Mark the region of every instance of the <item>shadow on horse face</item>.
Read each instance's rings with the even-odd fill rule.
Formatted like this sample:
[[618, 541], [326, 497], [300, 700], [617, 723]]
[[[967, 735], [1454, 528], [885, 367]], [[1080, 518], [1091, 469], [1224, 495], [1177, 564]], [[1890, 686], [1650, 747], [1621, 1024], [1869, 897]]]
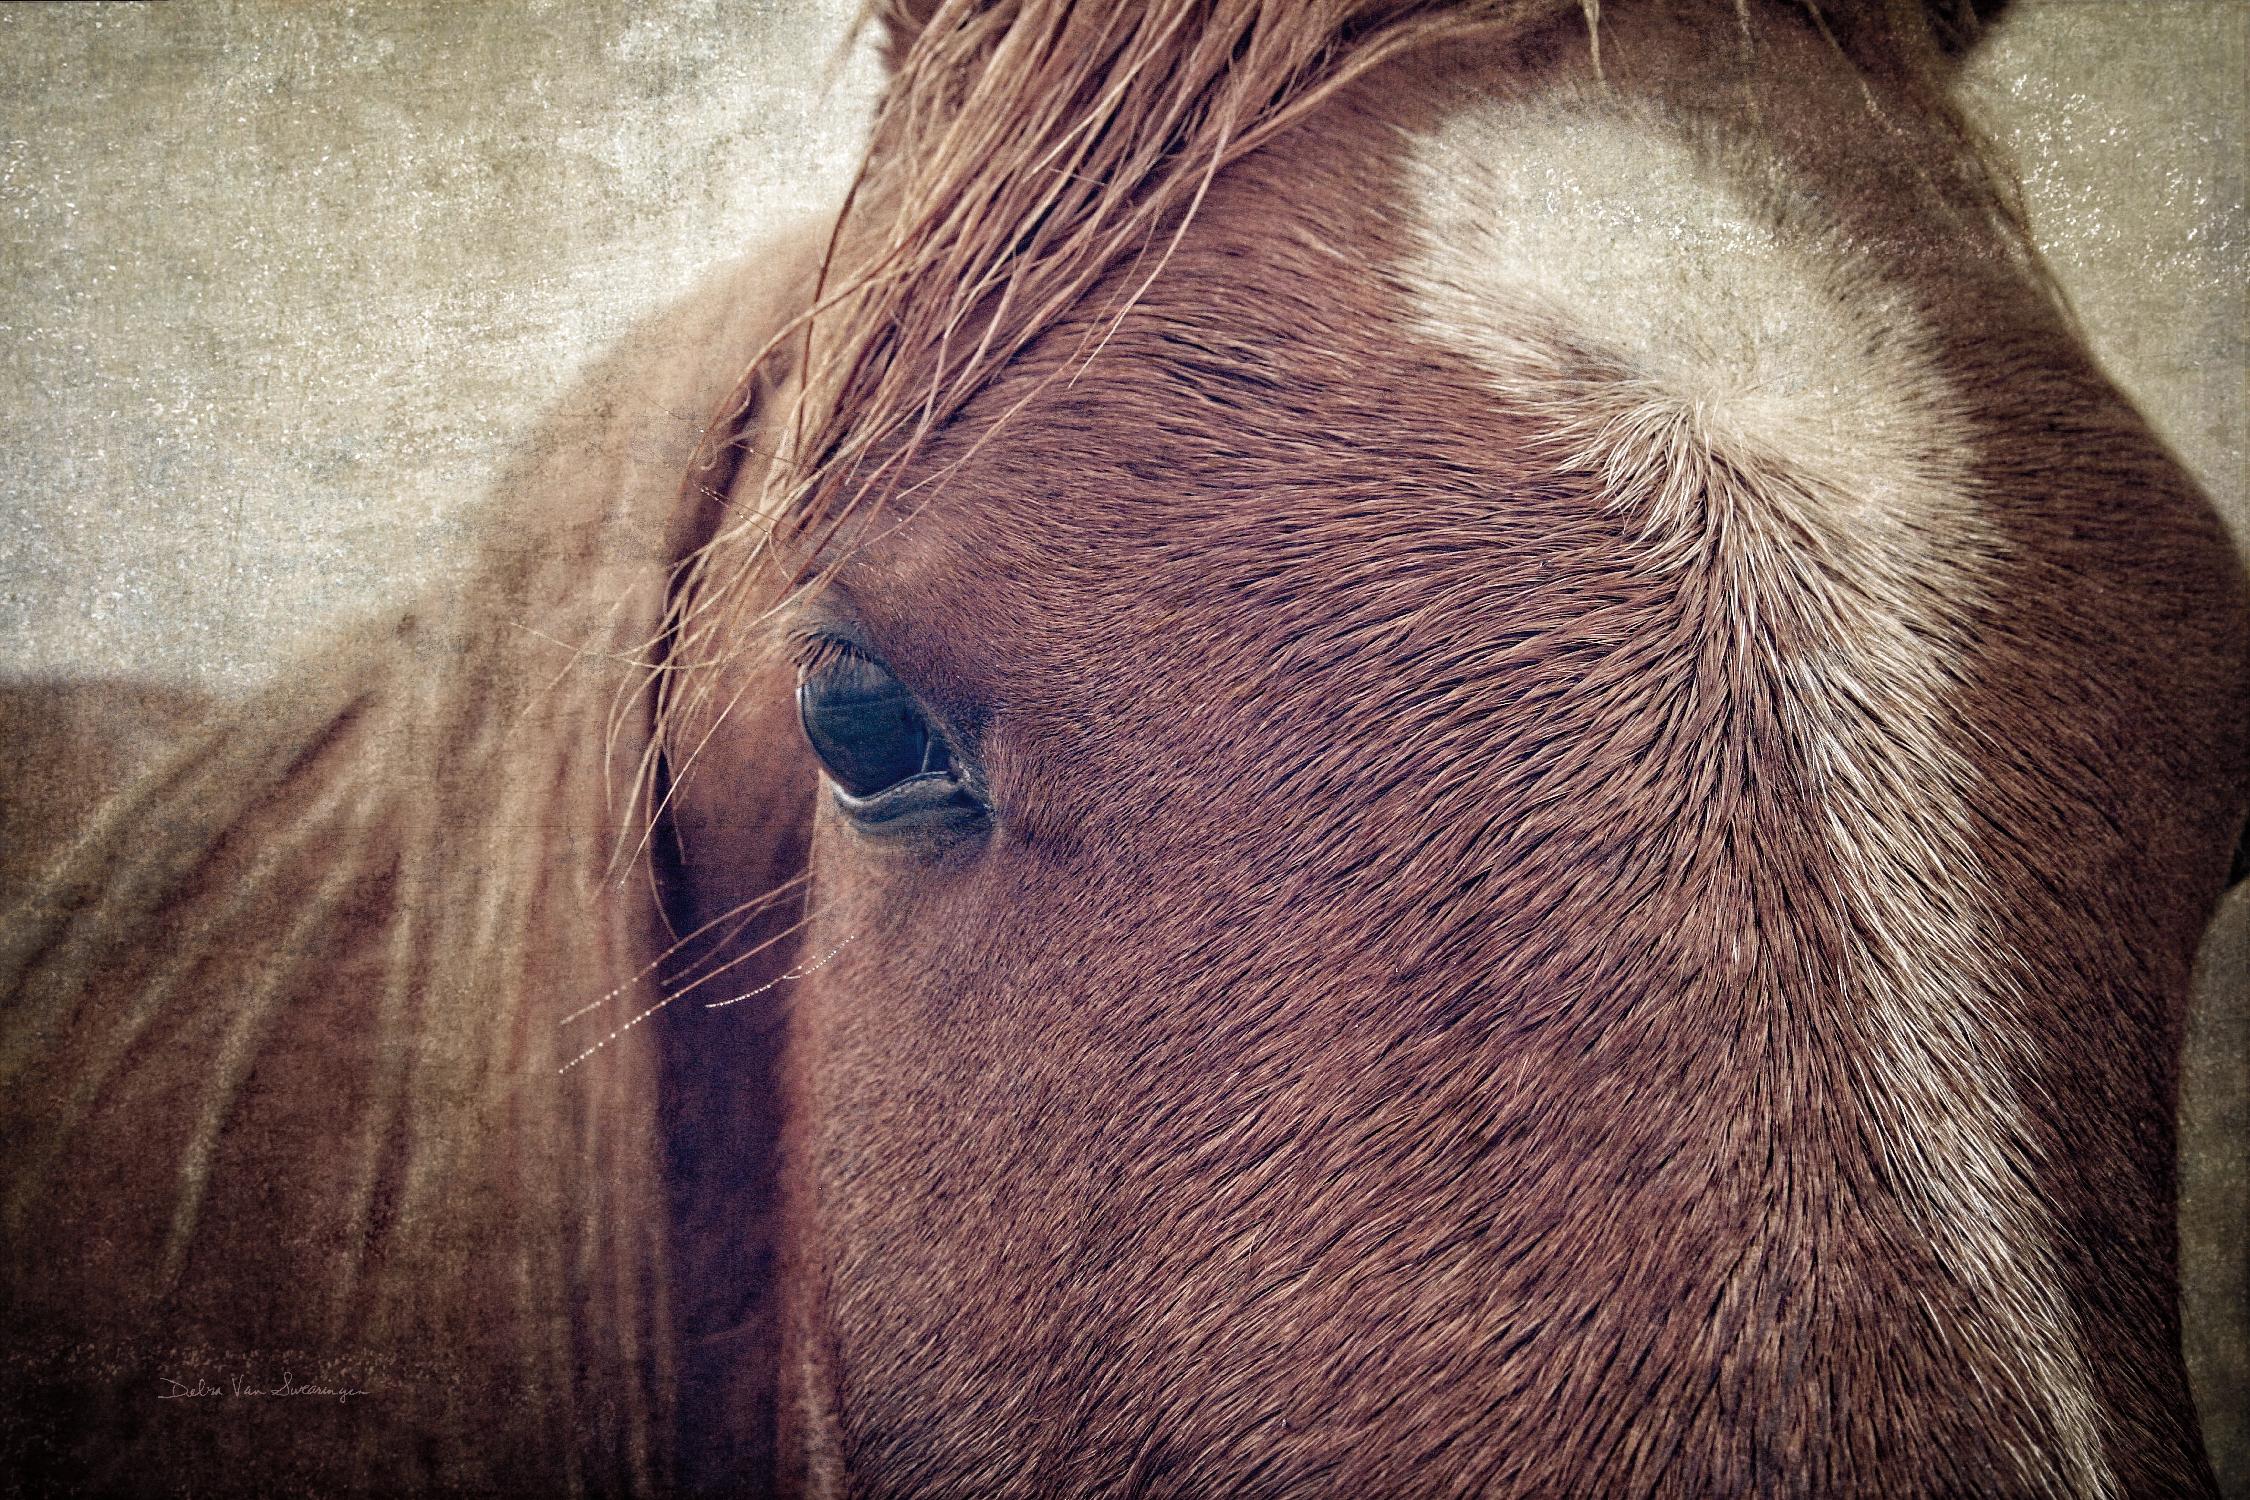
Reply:
[[[817, 764], [804, 927], [789, 968], [786, 1163], [784, 1440], [817, 1481], [882, 1492], [1554, 1492], [1788, 1483], [1826, 1493], [1988, 1488], [2108, 1493], [2203, 1482], [2170, 1309], [2168, 1097], [2181, 982], [2215, 868], [2183, 881], [2162, 850], [2210, 845], [2234, 793], [2120, 836], [2135, 801], [2101, 751], [2034, 762], [2003, 746], [2125, 743], [2150, 712], [2207, 758], [2240, 666], [2165, 661], [2183, 575], [2215, 615], [2240, 601], [2204, 502], [2098, 376], [2021, 262], [1863, 123], [1844, 65], [1810, 30], [1761, 32], [1757, 108], [1715, 53], [1644, 18], [1621, 23], [1623, 63], [1469, 51], [1392, 68], [1223, 178], [1145, 289], [1123, 270], [1045, 332], [912, 458], [903, 503], [816, 559], [774, 629], [793, 669], [729, 688], [733, 715], [676, 726], [681, 817], [716, 830], [800, 717], [796, 786]], [[721, 833], [688, 871], [740, 899]], [[1898, 118], [1910, 160], [1946, 160], [1938, 126]], [[2116, 1099], [2152, 1133], [2121, 1141], [2084, 1104]], [[2155, 565], [2143, 525], [2182, 540]], [[2181, 891], [2128, 914], [2127, 889]], [[2120, 474], [2147, 508], [2123, 526]]]

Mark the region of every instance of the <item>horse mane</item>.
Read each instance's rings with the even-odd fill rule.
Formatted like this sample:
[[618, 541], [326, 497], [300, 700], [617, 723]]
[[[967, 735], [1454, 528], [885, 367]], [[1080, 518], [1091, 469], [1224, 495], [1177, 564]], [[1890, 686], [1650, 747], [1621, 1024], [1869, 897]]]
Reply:
[[[17, 1372], [33, 1388], [63, 1387], [170, 1345], [172, 1379], [241, 1362], [374, 1388], [360, 1479], [386, 1487], [646, 1488], [659, 1479], [671, 1380], [652, 1049], [626, 1022], [654, 1004], [661, 919], [624, 782], [650, 733], [648, 647], [661, 622], [672, 565], [695, 544], [692, 463], [708, 413], [767, 330], [804, 299], [811, 240], [718, 278], [597, 365], [498, 488], [506, 499], [475, 566], [404, 613], [321, 645], [285, 681], [217, 718], [113, 799], [34, 882], [0, 931], [0, 1135], [11, 1153], [0, 1217]], [[214, 1440], [262, 1473], [333, 1473], [305, 1424], [229, 1422]], [[86, 1288], [130, 1289], [119, 1306], [90, 1309], [102, 1339], [34, 1348], [32, 1330], [87, 1327]], [[56, 1264], [41, 1238], [68, 1224], [84, 1250]], [[599, 1067], [561, 1069], [608, 1032]], [[566, 1031], [559, 1019], [598, 1001], [600, 1013]]]

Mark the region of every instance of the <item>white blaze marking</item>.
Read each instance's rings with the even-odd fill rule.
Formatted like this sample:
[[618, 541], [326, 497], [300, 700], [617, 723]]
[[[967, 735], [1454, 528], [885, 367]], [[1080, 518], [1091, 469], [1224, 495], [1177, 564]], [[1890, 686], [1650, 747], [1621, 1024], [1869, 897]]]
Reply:
[[[1593, 450], [1633, 432], [1684, 434], [1744, 472], [1791, 478], [1721, 502], [1689, 483], [1641, 496], [1653, 532], [1697, 522], [1677, 507], [1729, 503], [1752, 548], [1796, 548], [1808, 534], [1835, 542], [1827, 563], [1844, 581], [1818, 602], [1842, 643], [1789, 662], [1791, 729], [1829, 788], [1828, 836], [1843, 883], [1834, 896], [1866, 935], [1841, 982], [1867, 999], [1875, 1047], [1867, 1109], [1920, 1232], [1986, 1311], [1980, 1377], [2004, 1379], [2051, 1430], [2057, 1451], [2015, 1455], [2033, 1488], [2058, 1473], [2076, 1494], [2114, 1495], [2090, 1370], [2063, 1286], [2052, 1215], [2009, 1167], [2036, 1154], [2002, 1048], [2033, 1046], [1982, 881], [1968, 808], [1944, 791], [1979, 783], [1953, 745], [1945, 667], [1928, 643], [1953, 635], [1934, 599], [1975, 599], [1974, 555], [1988, 532], [1962, 460], [1969, 442], [1909, 304], [1859, 268], [1809, 192], [1793, 191], [1771, 166], [1748, 158], [1717, 164], [1660, 121], [1616, 102], [1480, 101], [1410, 148], [1420, 236], [1406, 273], [1422, 333], [1477, 362], [1512, 409], [1545, 413]], [[1621, 377], [1588, 387], [1585, 359], [1563, 345], [1592, 353]], [[1854, 704], [1881, 705], [1880, 727]]]

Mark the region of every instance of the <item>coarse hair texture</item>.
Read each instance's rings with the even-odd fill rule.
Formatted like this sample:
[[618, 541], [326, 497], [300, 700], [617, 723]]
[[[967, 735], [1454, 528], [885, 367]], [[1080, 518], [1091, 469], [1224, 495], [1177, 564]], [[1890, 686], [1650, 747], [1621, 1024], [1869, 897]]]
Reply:
[[[1600, 0], [1165, 0], [1100, 6], [1064, 0], [869, 0], [888, 37], [892, 72], [867, 155], [828, 250], [817, 300], [760, 354], [719, 423], [704, 472], [722, 485], [736, 473], [755, 393], [796, 375], [777, 453], [761, 455], [756, 492], [688, 563], [668, 624], [666, 670], [682, 674], [660, 693], [659, 719], [697, 724], [697, 746], [732, 705], [712, 712], [719, 674], [698, 671], [764, 639], [755, 624], [792, 585], [818, 587], [853, 543], [927, 499], [1006, 424], [1004, 412], [940, 472], [906, 478], [926, 440], [963, 412], [1021, 352], [1091, 295], [1111, 302], [1061, 371], [1084, 367], [1163, 265], [1216, 175], [1388, 60], [1418, 48], [1523, 35], [1576, 13], [1600, 55]], [[1997, 229], [2038, 283], [2060, 297], [2031, 243], [2016, 183], [1999, 152], [1951, 96], [1952, 64], [1996, 5], [1965, 0], [1797, 0], [1800, 15], [1861, 67], [1882, 76], [1962, 144], [1963, 178], [1937, 186], [1940, 197]], [[1695, 5], [1711, 25], [1750, 34], [1745, 0]], [[1890, 128], [1872, 89], [1865, 94], [1871, 130]]]
[[[42, 1326], [94, 1285], [131, 1290], [94, 1319], [122, 1341], [159, 1326], [182, 1348], [227, 1348], [250, 1325], [281, 1350], [425, 1351], [362, 1433], [359, 1477], [386, 1486], [646, 1488], [662, 1483], [673, 1390], [653, 1052], [631, 1021], [661, 1002], [652, 964], [663, 928], [642, 855], [658, 809], [628, 791], [634, 764], [656, 785], [664, 718], [700, 712], [799, 564], [776, 568], [773, 536], [814, 553], [917, 497], [906, 477], [918, 448], [1062, 315], [1127, 266], [1119, 313], [1163, 261], [1214, 176], [1372, 69], [1414, 47], [1530, 30], [1576, 12], [1600, 34], [1596, 0], [1159, 0], [1130, 4], [947, 0], [930, 11], [888, 6], [896, 66], [867, 161], [812, 286], [764, 309], [693, 301], [617, 367], [662, 363], [663, 381], [603, 385], [544, 429], [535, 458], [501, 488], [525, 506], [502, 517], [468, 577], [399, 620], [328, 647], [286, 684], [227, 714], [112, 801], [21, 897], [0, 937], [0, 1134], [10, 1157], [0, 1215], [11, 1328]], [[1806, 11], [1849, 52], [1938, 98], [1950, 31], [1904, 0]], [[760, 404], [795, 386], [758, 499], [713, 529], [698, 520], [744, 462]], [[596, 1065], [573, 1069], [557, 1018], [597, 1001], [618, 1024]], [[721, 412], [708, 441], [647, 457], [639, 436], [692, 406]], [[1964, 190], [1998, 220], [2021, 223], [1997, 173]], [[45, 1270], [56, 1224], [76, 1226], [83, 1263]], [[18, 1359], [65, 1379], [76, 1353], [27, 1349]], [[249, 1264], [288, 1293], [245, 1286]]]

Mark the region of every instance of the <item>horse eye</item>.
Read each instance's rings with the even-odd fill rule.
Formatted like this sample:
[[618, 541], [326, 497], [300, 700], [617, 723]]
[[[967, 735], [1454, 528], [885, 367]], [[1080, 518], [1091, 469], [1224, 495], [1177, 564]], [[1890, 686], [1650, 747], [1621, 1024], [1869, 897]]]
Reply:
[[924, 772], [949, 770], [950, 763], [943, 741], [932, 729], [907, 689], [886, 669], [857, 654], [838, 654], [806, 673], [798, 688], [798, 706], [807, 741], [834, 780], [852, 797], [865, 798]]

